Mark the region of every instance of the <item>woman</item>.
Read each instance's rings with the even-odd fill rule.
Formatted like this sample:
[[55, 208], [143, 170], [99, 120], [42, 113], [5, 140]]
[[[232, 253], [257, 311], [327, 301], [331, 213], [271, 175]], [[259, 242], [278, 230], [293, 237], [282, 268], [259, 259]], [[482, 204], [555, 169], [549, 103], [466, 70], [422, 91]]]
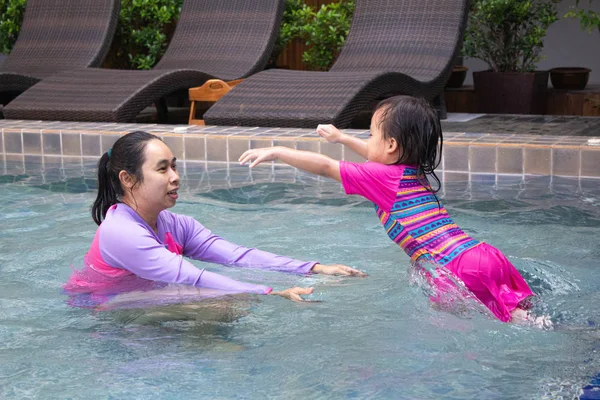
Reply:
[[230, 243], [215, 235], [191, 217], [172, 213], [166, 210], [176, 204], [180, 181], [176, 166], [176, 159], [169, 148], [157, 136], [137, 130], [121, 137], [108, 152], [103, 155], [98, 164], [98, 194], [92, 208], [93, 219], [99, 225], [82, 270], [75, 271], [63, 288], [70, 294], [87, 294], [92, 304], [104, 303], [116, 294], [134, 291], [145, 291], [163, 288], [169, 283], [184, 284], [206, 289], [207, 293], [252, 293], [277, 295], [296, 301], [303, 301], [301, 295], [311, 294], [314, 289], [297, 287], [275, 292], [270, 287], [242, 282], [198, 268], [182, 257], [186, 256], [198, 260], [241, 267], [251, 267], [302, 274], [317, 273], [333, 275], [366, 276], [363, 272], [341, 265], [324, 265], [314, 262], [305, 262]]

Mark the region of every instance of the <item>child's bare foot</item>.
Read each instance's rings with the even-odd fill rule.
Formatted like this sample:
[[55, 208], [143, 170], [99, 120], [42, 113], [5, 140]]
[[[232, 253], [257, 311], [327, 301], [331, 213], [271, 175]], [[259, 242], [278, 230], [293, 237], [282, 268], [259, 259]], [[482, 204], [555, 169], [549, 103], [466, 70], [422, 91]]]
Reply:
[[533, 315], [525, 310], [520, 308], [516, 308], [511, 312], [512, 318], [510, 322], [526, 325], [534, 326], [541, 329], [548, 330], [553, 329], [553, 324], [548, 315], [545, 315], [537, 317]]

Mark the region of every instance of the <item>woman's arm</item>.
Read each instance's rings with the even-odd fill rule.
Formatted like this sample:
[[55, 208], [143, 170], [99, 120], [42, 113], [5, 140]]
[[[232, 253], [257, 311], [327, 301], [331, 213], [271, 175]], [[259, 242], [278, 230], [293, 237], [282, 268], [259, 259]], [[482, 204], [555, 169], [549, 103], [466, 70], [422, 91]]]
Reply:
[[197, 287], [202, 287], [234, 292], [245, 292], [267, 294], [272, 291], [270, 287], [237, 281], [227, 277], [198, 268], [181, 256], [166, 249], [148, 230], [141, 226], [128, 226], [124, 225], [120, 232], [109, 228], [119, 228], [110, 226], [102, 226], [100, 234], [100, 251], [105, 262], [114, 267], [125, 269], [140, 277], [148, 280], [189, 285]]
[[363, 158], [367, 160], [367, 146], [366, 142], [360, 139], [346, 134], [337, 129], [335, 126], [330, 124], [326, 125], [318, 125], [316, 132], [330, 143], [339, 143], [347, 147]]
[[315, 261], [303, 261], [252, 248], [241, 246], [230, 242], [214, 234], [193, 218], [180, 215], [173, 214], [179, 221], [179, 225], [185, 232], [183, 236], [185, 236], [184, 255], [194, 259], [232, 266], [254, 268], [278, 271], [299, 274], [316, 273], [332, 275], [366, 276], [366, 274], [344, 265], [326, 265], [320, 264]]

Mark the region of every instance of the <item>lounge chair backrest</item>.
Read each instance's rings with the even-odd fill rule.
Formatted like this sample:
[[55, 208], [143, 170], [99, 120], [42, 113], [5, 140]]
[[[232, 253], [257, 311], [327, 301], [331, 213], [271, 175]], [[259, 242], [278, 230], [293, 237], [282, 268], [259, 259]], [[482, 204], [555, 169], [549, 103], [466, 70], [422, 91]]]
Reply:
[[120, 7], [120, 0], [27, 0], [24, 18], [18, 38], [10, 54], [2, 65], [1, 70], [20, 72], [35, 71], [42, 77], [67, 69], [100, 66], [109, 50], [117, 25]]
[[194, 69], [219, 77], [235, 79], [248, 76], [263, 69], [267, 62], [277, 38], [284, 7], [284, 0], [184, 0], [176, 30], [165, 54], [154, 69]]
[[347, 40], [331, 71], [358, 71], [362, 72], [379, 71], [401, 72], [425, 81], [434, 79], [442, 73], [446, 73], [452, 66], [454, 56], [461, 46], [464, 27], [468, 11], [468, 0], [356, 0], [356, 7]]

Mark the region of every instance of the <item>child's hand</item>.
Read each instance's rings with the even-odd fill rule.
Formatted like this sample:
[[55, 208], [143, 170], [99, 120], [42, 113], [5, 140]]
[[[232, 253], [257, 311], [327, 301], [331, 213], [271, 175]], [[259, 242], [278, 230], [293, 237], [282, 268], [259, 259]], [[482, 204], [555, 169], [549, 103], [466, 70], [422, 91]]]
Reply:
[[312, 293], [314, 289], [312, 287], [310, 288], [295, 287], [284, 290], [276, 292], [271, 292], [270, 295], [277, 295], [288, 299], [293, 301], [300, 302], [306, 301], [300, 295], [307, 295]]
[[241, 155], [238, 160], [241, 166], [248, 162], [253, 161], [250, 165], [251, 168], [263, 162], [273, 161], [277, 159], [277, 147], [271, 147], [269, 148], [264, 148], [254, 149], [248, 150]]
[[330, 275], [346, 276], [361, 277], [367, 277], [367, 274], [353, 268], [343, 265], [339, 264], [329, 265], [315, 264], [311, 270], [311, 272], [319, 274]]
[[339, 143], [344, 134], [334, 126], [330, 124], [319, 124], [316, 130], [319, 135], [326, 140], [331, 143]]

